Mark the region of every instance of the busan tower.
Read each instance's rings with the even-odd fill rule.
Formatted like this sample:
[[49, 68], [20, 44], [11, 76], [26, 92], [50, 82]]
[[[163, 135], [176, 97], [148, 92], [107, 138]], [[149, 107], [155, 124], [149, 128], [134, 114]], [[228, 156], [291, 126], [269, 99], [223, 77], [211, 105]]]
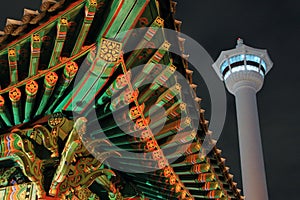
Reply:
[[273, 63], [270, 59], [266, 50], [256, 49], [243, 44], [243, 39], [238, 39], [236, 48], [231, 50], [222, 51], [218, 59], [212, 66], [222, 81], [224, 81], [228, 91], [235, 96], [238, 126], [241, 163], [244, 196], [249, 200], [267, 200], [268, 198], [267, 188], [262, 148], [256, 97], [256, 93], [262, 88], [265, 76], [272, 67]]

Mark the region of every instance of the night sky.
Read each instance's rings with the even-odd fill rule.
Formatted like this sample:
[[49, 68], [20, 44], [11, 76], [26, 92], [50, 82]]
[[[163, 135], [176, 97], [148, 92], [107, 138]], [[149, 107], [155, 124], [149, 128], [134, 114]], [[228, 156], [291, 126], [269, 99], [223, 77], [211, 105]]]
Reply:
[[[299, 199], [300, 173], [300, 108], [299, 104], [300, 96], [300, 65], [298, 61], [300, 50], [300, 1], [292, 0], [277, 1], [255, 0], [248, 1], [234, 0], [221, 1], [217, 0], [178, 0], [176, 19], [183, 20], [182, 32], [198, 41], [209, 53], [215, 61], [221, 51], [234, 48], [238, 37], [243, 38], [246, 45], [267, 50], [274, 64], [272, 70], [267, 74], [263, 88], [257, 95], [259, 114], [267, 178], [269, 196], [271, 200]], [[223, 131], [217, 145], [222, 150], [222, 154], [226, 159], [226, 165], [230, 167], [230, 172], [234, 175], [234, 179], [242, 189], [239, 161], [238, 141], [234, 99], [232, 95], [228, 93], [227, 109], [227, 117]], [[38, 9], [41, 1], [33, 0], [9, 0], [0, 6], [0, 27], [4, 27], [6, 17], [17, 19], [21, 19], [24, 7], [34, 9]], [[209, 118], [210, 103], [205, 92], [205, 86], [199, 84], [199, 96], [204, 98], [202, 107], [208, 111], [207, 118]], [[186, 52], [192, 56], [198, 52]]]

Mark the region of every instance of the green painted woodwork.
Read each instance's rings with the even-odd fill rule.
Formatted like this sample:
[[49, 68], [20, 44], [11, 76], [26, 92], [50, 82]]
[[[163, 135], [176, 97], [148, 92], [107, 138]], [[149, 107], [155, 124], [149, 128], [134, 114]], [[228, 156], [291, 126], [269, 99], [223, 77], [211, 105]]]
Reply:
[[52, 53], [51, 58], [49, 62], [48, 68], [50, 68], [55, 65], [59, 62], [59, 58], [65, 41], [67, 33], [68, 27], [68, 19], [64, 17], [62, 17], [59, 21], [57, 25], [57, 32], [55, 42]]
[[9, 116], [9, 112], [7, 112], [7, 109], [5, 107], [5, 98], [4, 100], [3, 96], [0, 95], [0, 115], [6, 126], [12, 126], [10, 114]]
[[[63, 77], [61, 80], [59, 87], [57, 89], [55, 94], [54, 95], [55, 98], [51, 105], [47, 110], [46, 113], [48, 113], [48, 114], [52, 112], [52, 110], [56, 104], [59, 100], [59, 98], [60, 98], [71, 83], [76, 74], [78, 70], [78, 67], [76, 63], [72, 61], [66, 64], [64, 68]], [[56, 110], [60, 110], [58, 109], [56, 108]]]
[[45, 87], [44, 93], [40, 102], [40, 104], [35, 114], [35, 116], [37, 116], [41, 115], [47, 104], [53, 92], [55, 86], [58, 80], [58, 75], [54, 72], [50, 72], [45, 76], [44, 83], [44, 89]]
[[143, 50], [146, 46], [152, 39], [159, 29], [160, 28], [163, 26], [163, 19], [159, 17], [157, 17], [148, 29], [144, 36], [145, 37], [141, 40], [139, 42], [132, 55], [126, 62], [126, 66], [127, 66], [130, 68], [132, 65], [136, 60], [135, 58], [142, 53]]
[[36, 33], [31, 35], [31, 52], [30, 63], [29, 72], [28, 76], [30, 77], [37, 74], [38, 70], [39, 63], [41, 50], [42, 43], [41, 38], [43, 37], [43, 33], [41, 32], [40, 34]]
[[41, 167], [41, 160], [37, 158], [33, 152], [33, 147], [30, 141], [26, 140], [24, 140], [18, 135], [14, 133], [10, 134], [2, 135], [0, 137], [0, 153], [1, 151], [0, 161], [3, 160], [12, 160], [16, 162], [18, 164], [22, 171], [29, 179], [30, 180], [34, 182], [38, 182], [37, 188], [38, 190], [38, 196], [41, 197], [44, 193], [44, 191], [42, 187], [42, 177], [43, 179], [40, 169], [41, 171], [40, 165]]
[[36, 95], [38, 91], [38, 86], [37, 82], [33, 81], [30, 81], [26, 84], [25, 88], [26, 94], [27, 94], [25, 106], [25, 111], [24, 122], [28, 122], [31, 118], [31, 114], [33, 109], [36, 97]]
[[37, 198], [37, 193], [36, 188], [34, 183], [26, 183], [24, 184], [20, 184], [7, 187], [3, 188], [0, 188], [0, 196], [2, 200], [9, 200], [13, 199], [24, 200], [36, 200]]
[[[168, 52], [170, 47], [169, 40], [164, 33], [164, 24], [172, 28], [173, 14], [160, 13], [168, 10], [174, 3], [161, 0], [80, 0], [78, 1], [61, 1], [57, 4], [44, 2], [42, 8], [48, 11], [40, 15], [46, 15], [40, 25], [0, 50], [0, 67], [4, 69], [0, 74], [0, 79], [10, 77], [11, 81], [1, 81], [0, 116], [1, 130], [14, 126], [4, 139], [0, 136], [0, 144], [4, 154], [0, 154], [0, 163], [9, 160], [21, 167], [23, 172], [31, 182], [37, 183], [37, 193], [40, 198], [46, 192], [56, 198], [73, 198], [86, 199], [107, 196], [112, 200], [124, 197], [141, 196], [152, 199], [220, 199], [224, 198], [239, 199], [240, 195], [236, 190], [220, 156], [215, 148], [207, 159], [199, 155], [203, 152], [201, 144], [203, 135], [210, 134], [201, 110], [200, 128], [192, 126], [198, 123], [195, 113], [191, 112], [194, 107], [180, 97], [191, 91], [182, 90], [184, 79], [175, 73], [181, 72], [184, 77], [187, 64]], [[103, 164], [105, 159], [109, 165], [111, 155], [120, 162], [120, 171], [116, 174]], [[82, 116], [88, 116], [94, 111], [97, 116], [91, 119], [80, 118], [74, 123], [71, 111], [75, 111]], [[134, 51], [122, 54], [132, 41], [136, 47]], [[100, 124], [102, 129], [85, 131], [86, 127]], [[91, 142], [85, 147], [79, 136], [85, 135], [87, 140]], [[124, 151], [136, 152], [138, 157], [127, 156]], [[142, 28], [129, 35], [123, 33], [134, 28]], [[97, 185], [97, 193], [93, 194], [92, 185]], [[36, 91], [32, 90], [31, 83], [37, 83]], [[154, 171], [137, 174], [145, 169]], [[86, 151], [89, 146], [95, 147], [90, 152]], [[121, 169], [133, 171], [125, 174]], [[15, 150], [7, 151], [12, 146], [16, 146]], [[60, 10], [52, 11], [58, 5]], [[129, 191], [122, 186], [130, 186]], [[44, 186], [51, 187], [47, 192]], [[86, 71], [77, 73], [85, 67]], [[46, 116], [59, 111], [63, 112]], [[175, 160], [169, 164], [169, 159]], [[99, 155], [100, 160], [94, 159]], [[178, 44], [172, 43], [176, 48]], [[140, 69], [135, 67], [143, 65]], [[97, 152], [98, 147], [102, 152]]]
[[[126, 15], [126, 14], [123, 13], [125, 12], [129, 13], [128, 12], [133, 5], [135, 1], [126, 1], [129, 3], [124, 4], [124, 0], [114, 0], [116, 1], [112, 1], [112, 3], [110, 7], [110, 11], [105, 21], [98, 37], [97, 41], [100, 41], [102, 37], [110, 38], [108, 37], [110, 36], [106, 36], [106, 33], [110, 27], [112, 23], [113, 23], [117, 24], [112, 27], [123, 25], [121, 24], [123, 23], [118, 23], [116, 17], [118, 17], [118, 20], [123, 20]], [[123, 5], [130, 9], [128, 10], [124, 10], [126, 9], [121, 7], [123, 7]], [[123, 11], [118, 11], [121, 10]], [[117, 22], [114, 22], [115, 21]]]
[[13, 87], [9, 92], [9, 97], [12, 103], [12, 108], [14, 120], [15, 125], [21, 123], [21, 119], [22, 115], [21, 110], [21, 102], [20, 104], [21, 98], [21, 91], [17, 88]]
[[8, 58], [10, 73], [10, 78], [11, 84], [17, 83], [18, 79], [18, 67], [17, 63], [19, 58], [19, 45], [16, 46], [12, 48], [8, 49]]
[[[122, 22], [123, 24], [118, 30], [114, 29], [110, 29], [110, 30], [105, 37], [114, 38], [118, 41], [119, 41], [125, 44], [128, 39], [126, 36], [127, 31], [135, 27], [137, 22], [138, 17], [139, 18], [143, 11], [145, 9], [149, 2], [149, 0], [137, 0], [133, 1], [133, 0], [130, 2], [135, 2], [134, 6], [131, 8], [131, 12], [130, 12], [127, 14], [124, 22]], [[128, 0], [125, 0], [125, 5], [129, 5]], [[125, 15], [121, 14], [120, 17], [123, 16], [123, 20]], [[116, 33], [118, 34], [115, 36], [113, 36], [115, 32]]]
[[[75, 11], [78, 9], [82, 8], [85, 4], [86, 0], [78, 0], [77, 2], [73, 4], [73, 6], [66, 10], [57, 14], [52, 20], [48, 21], [47, 21], [39, 26], [36, 32], [36, 34], [38, 34], [42, 35], [42, 32], [47, 32], [50, 28], [55, 26], [62, 16], [66, 16], [70, 15]], [[7, 54], [7, 50], [13, 46], [17, 44], [22, 43], [25, 41], [30, 41], [31, 33], [27, 33], [25, 36], [19, 39], [14, 41], [11, 43], [5, 48], [1, 50], [0, 51], [0, 55], [4, 55]]]
[[97, 2], [96, 0], [89, 0], [86, 2], [85, 9], [85, 13], [84, 20], [77, 38], [76, 42], [72, 51], [71, 56], [75, 55], [76, 54], [80, 51], [83, 46], [84, 42], [86, 38], [90, 28], [93, 21], [94, 16], [96, 12]]

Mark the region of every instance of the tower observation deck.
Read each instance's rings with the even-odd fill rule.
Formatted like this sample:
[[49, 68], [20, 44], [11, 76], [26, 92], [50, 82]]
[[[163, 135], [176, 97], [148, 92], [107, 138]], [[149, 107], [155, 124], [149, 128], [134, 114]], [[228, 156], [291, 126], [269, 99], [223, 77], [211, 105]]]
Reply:
[[259, 119], [257, 109], [256, 93], [262, 88], [265, 76], [272, 67], [273, 63], [270, 59], [266, 50], [256, 49], [243, 44], [243, 39], [238, 39], [236, 48], [231, 50], [222, 51], [218, 59], [212, 66], [222, 81], [224, 81], [228, 91], [235, 96], [239, 136], [239, 142], [241, 161], [243, 188], [246, 199], [253, 200], [264, 200], [268, 199], [267, 189], [263, 156], [259, 124]]

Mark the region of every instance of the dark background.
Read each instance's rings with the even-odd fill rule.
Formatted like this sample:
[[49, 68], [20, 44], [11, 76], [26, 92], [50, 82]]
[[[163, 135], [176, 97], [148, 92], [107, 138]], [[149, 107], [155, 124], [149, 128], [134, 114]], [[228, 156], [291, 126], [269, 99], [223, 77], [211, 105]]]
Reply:
[[[176, 18], [183, 21], [182, 32], [198, 41], [210, 54], [215, 61], [222, 50], [234, 48], [238, 37], [243, 37], [245, 44], [253, 47], [267, 49], [271, 58], [274, 63], [273, 68], [266, 76], [264, 86], [257, 96], [259, 110], [261, 131], [269, 194], [270, 200], [299, 199], [298, 191], [300, 186], [300, 141], [300, 108], [298, 104], [300, 99], [300, 65], [298, 61], [300, 50], [300, 1], [294, 0], [275, 1], [257, 0], [246, 1], [240, 0], [181, 0], [177, 0], [178, 4]], [[230, 172], [234, 175], [234, 179], [242, 189], [239, 160], [239, 152], [234, 99], [232, 95], [228, 93], [227, 114], [225, 125], [217, 146], [223, 150], [222, 154], [226, 159], [226, 165], [230, 167]], [[10, 0], [0, 5], [0, 27], [4, 27], [6, 17], [17, 19], [21, 19], [24, 8], [38, 9], [42, 0]], [[207, 117], [209, 118], [210, 103], [207, 94], [199, 92], [198, 96], [204, 97], [203, 106], [208, 112]], [[186, 52], [193, 55], [198, 52]], [[199, 85], [200, 90], [206, 87]]]

